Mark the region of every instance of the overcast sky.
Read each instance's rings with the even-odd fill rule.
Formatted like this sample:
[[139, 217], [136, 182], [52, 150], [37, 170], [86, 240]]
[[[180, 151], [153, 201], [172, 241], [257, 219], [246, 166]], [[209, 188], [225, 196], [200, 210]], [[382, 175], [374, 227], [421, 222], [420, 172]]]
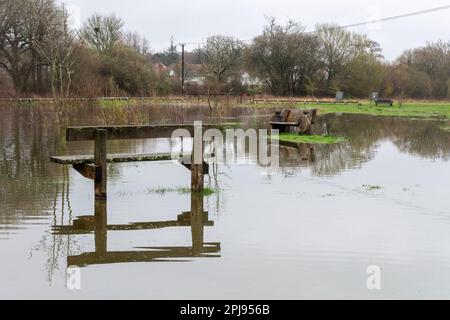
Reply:
[[[153, 52], [168, 47], [170, 36], [174, 36], [176, 42], [200, 42], [210, 35], [219, 34], [233, 36], [242, 39], [250, 39], [259, 34], [266, 22], [265, 16], [277, 17], [281, 23], [289, 19], [300, 22], [310, 30], [318, 23], [333, 22], [344, 25], [377, 19], [446, 5], [450, 5], [450, 0], [431, 0], [427, 1], [417, 0], [400, 1], [386, 0], [371, 1], [361, 0], [334, 1], [328, 0], [163, 0], [58, 0], [66, 3], [75, 17], [76, 24], [81, 23], [94, 13], [108, 14], [113, 12], [125, 20], [127, 30], [139, 32], [150, 40]], [[363, 27], [352, 28], [352, 30], [364, 33], [381, 44], [386, 58], [392, 60], [398, 56], [406, 49], [424, 45], [428, 41], [435, 41], [439, 39], [450, 40], [450, 9]]]

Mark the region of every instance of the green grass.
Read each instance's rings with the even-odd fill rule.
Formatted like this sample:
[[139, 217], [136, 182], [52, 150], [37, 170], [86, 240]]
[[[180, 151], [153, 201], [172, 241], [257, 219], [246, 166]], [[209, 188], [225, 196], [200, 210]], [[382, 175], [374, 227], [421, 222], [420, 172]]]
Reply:
[[392, 107], [388, 106], [376, 106], [373, 104], [366, 103], [361, 105], [334, 105], [336, 104], [322, 105], [318, 106], [321, 114], [332, 113], [342, 113], [365, 114], [381, 116], [415, 117], [420, 118], [450, 118], [450, 103], [445, 104], [443, 103], [404, 103], [401, 107], [397, 104]]
[[[148, 193], [153, 193], [158, 194], [162, 196], [168, 193], [176, 193], [182, 195], [192, 194], [191, 193], [191, 188], [187, 187], [183, 187], [179, 186], [181, 187], [170, 188], [164, 187], [160, 187], [153, 189], [147, 189]], [[205, 188], [200, 194], [204, 196], [210, 196], [216, 193], [216, 190], [210, 188]]]
[[444, 124], [446, 125], [442, 125], [441, 124], [440, 129], [447, 132], [450, 132], [450, 124]]
[[[379, 116], [390, 116], [416, 118], [433, 118], [450, 119], [450, 102], [404, 102], [401, 107], [396, 100], [393, 107], [384, 105], [376, 106], [373, 103], [365, 102], [360, 105], [356, 104], [335, 104], [331, 103], [327, 104], [310, 104], [306, 105], [302, 103], [290, 104], [283, 105], [269, 102], [255, 104], [242, 104], [243, 107], [273, 107], [276, 105], [282, 108], [318, 108], [321, 114], [336, 113], [365, 114]], [[162, 102], [159, 99], [147, 98], [143, 100], [132, 98], [126, 100], [117, 100], [101, 99], [97, 100], [99, 105], [103, 107], [117, 107], [134, 106], [142, 104], [158, 104]], [[229, 125], [235, 125], [233, 122]]]
[[344, 142], [348, 141], [348, 139], [344, 137], [336, 136], [330, 136], [308, 135], [303, 135], [287, 133], [281, 133], [279, 136], [279, 140], [282, 142], [303, 143], [316, 144], [335, 144]]
[[294, 105], [277, 105], [273, 103], [267, 103], [257, 104], [258, 107], [272, 107], [277, 106], [281, 109], [284, 108], [288, 109], [294, 107], [302, 109], [309, 108], [319, 108], [320, 114], [335, 113], [364, 114], [379, 116], [389, 116], [415, 118], [431, 118], [450, 119], [450, 102], [441, 103], [435, 102], [430, 103], [422, 102], [407, 102], [400, 106], [396, 101], [393, 107], [382, 105], [376, 106], [367, 102], [360, 105], [356, 104], [308, 104], [298, 103]]

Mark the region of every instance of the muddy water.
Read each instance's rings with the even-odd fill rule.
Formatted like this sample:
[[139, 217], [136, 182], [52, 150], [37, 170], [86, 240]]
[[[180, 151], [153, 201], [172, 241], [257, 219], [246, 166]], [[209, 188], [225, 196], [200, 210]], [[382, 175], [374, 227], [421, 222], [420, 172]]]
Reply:
[[[211, 170], [206, 183], [217, 193], [201, 198], [178, 192], [161, 192], [189, 186], [189, 171], [171, 162], [118, 164], [109, 167], [109, 203], [93, 203], [93, 184], [70, 168], [49, 163], [49, 156], [57, 154], [88, 154], [92, 152], [92, 143], [65, 142], [65, 128], [70, 125], [165, 123], [186, 123], [201, 119], [207, 122], [238, 122], [244, 127], [266, 128], [268, 110], [231, 108], [218, 109], [212, 117], [207, 108], [141, 107], [99, 109], [94, 107], [62, 108], [1, 106], [0, 111], [0, 245], [0, 298], [89, 298], [216, 299], [379, 298], [450, 298], [450, 133], [441, 129], [442, 122], [347, 115], [322, 115], [314, 131], [349, 137], [350, 142], [336, 145], [290, 145], [281, 147], [279, 168], [261, 167], [254, 159], [219, 165]], [[170, 150], [170, 141], [163, 140], [115, 141], [108, 145], [110, 152], [162, 152]], [[381, 267], [381, 290], [367, 290], [367, 268], [370, 264]], [[80, 266], [81, 290], [68, 290], [66, 276], [69, 265]]]

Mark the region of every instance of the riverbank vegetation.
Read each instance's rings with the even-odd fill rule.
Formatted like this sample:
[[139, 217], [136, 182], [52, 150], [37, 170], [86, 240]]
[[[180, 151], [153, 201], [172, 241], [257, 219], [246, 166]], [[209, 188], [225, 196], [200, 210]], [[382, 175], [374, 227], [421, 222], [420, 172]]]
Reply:
[[[184, 76], [185, 80], [185, 92], [189, 94], [207, 94], [209, 106], [214, 106], [221, 95], [258, 93], [279, 96], [293, 96], [332, 97], [338, 91], [343, 91], [347, 98], [368, 98], [372, 91], [386, 97], [433, 99], [448, 99], [450, 83], [450, 42], [439, 41], [406, 51], [395, 61], [389, 62], [384, 59], [381, 46], [365, 35], [349, 31], [332, 24], [317, 25], [314, 32], [306, 32], [306, 26], [292, 21], [282, 25], [273, 18], [268, 18], [267, 24], [260, 34], [250, 42], [242, 42], [235, 38], [219, 35], [210, 36], [204, 44], [193, 50], [186, 48]], [[56, 98], [79, 97], [138, 97], [177, 95], [181, 93], [182, 67], [180, 49], [172, 37], [168, 49], [161, 52], [153, 52], [150, 48], [150, 41], [137, 33], [128, 31], [123, 20], [114, 14], [105, 16], [95, 15], [87, 19], [79, 30], [73, 30], [70, 26], [70, 15], [64, 6], [57, 4], [55, 0], [2, 0], [0, 4], [0, 97], [51, 97]]]
[[365, 114], [383, 116], [417, 117], [418, 118], [450, 118], [450, 103], [423, 103], [419, 102], [417, 103], [414, 102], [410, 103], [404, 103], [401, 105], [396, 104], [392, 107], [388, 106], [375, 106], [374, 104], [366, 103], [359, 105], [351, 104], [353, 105], [339, 105], [335, 104], [323, 105], [318, 106], [321, 114], [332, 113], [342, 113]]
[[310, 135], [303, 135], [287, 133], [280, 133], [279, 138], [280, 142], [297, 143], [321, 144], [335, 144], [345, 142], [349, 141], [347, 138], [338, 136], [332, 136]]

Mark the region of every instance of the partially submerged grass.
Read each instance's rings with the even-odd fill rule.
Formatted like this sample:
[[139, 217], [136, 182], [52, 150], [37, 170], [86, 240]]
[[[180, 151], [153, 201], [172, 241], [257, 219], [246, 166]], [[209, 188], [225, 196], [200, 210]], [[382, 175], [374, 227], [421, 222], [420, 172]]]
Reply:
[[389, 116], [413, 118], [433, 118], [450, 119], [450, 102], [404, 102], [401, 107], [396, 101], [393, 107], [384, 105], [375, 106], [373, 103], [366, 102], [359, 104], [344, 104], [322, 103], [317, 104], [313, 103], [307, 104], [301, 103], [297, 103], [283, 107], [279, 104], [271, 103], [263, 103], [250, 106], [265, 107], [269, 107], [273, 108], [276, 104], [280, 108], [297, 108], [301, 109], [312, 108], [318, 108], [321, 114], [333, 113], [356, 114], [365, 114], [379, 116]]
[[135, 106], [139, 104], [139, 100], [135, 99], [98, 99], [97, 102], [99, 106], [107, 108], [110, 107], [120, 107]]
[[363, 188], [369, 191], [374, 190], [378, 190], [382, 189], [382, 187], [377, 185], [363, 185]]
[[[148, 193], [153, 193], [158, 194], [162, 196], [168, 193], [176, 193], [182, 195], [192, 194], [191, 188], [187, 187], [183, 187], [181, 186], [173, 188], [163, 187], [162, 186], [157, 188], [152, 189], [148, 189]], [[210, 196], [216, 193], [216, 190], [215, 190], [211, 188], [205, 188], [200, 194], [204, 196]]]
[[330, 193], [326, 193], [328, 194], [325, 194], [321, 196], [323, 198], [334, 197], [337, 195]]
[[279, 140], [282, 142], [300, 143], [319, 144], [335, 144], [345, 142], [349, 140], [346, 137], [336, 136], [331, 136], [309, 135], [303, 135], [288, 133], [281, 133], [279, 136]]

